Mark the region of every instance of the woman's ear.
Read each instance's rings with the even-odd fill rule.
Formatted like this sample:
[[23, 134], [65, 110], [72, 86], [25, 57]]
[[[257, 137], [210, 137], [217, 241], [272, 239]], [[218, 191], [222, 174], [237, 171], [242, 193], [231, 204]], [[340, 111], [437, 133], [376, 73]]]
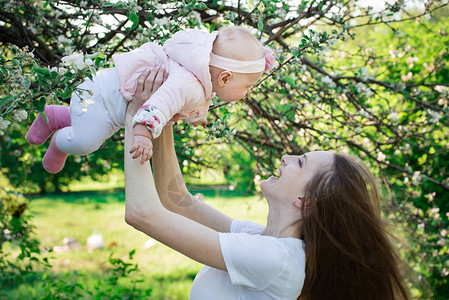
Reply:
[[233, 75], [231, 71], [222, 71], [218, 76], [218, 83], [220, 87], [224, 87], [229, 81], [233, 76]]
[[309, 207], [309, 201], [307, 201], [302, 197], [298, 197], [294, 199], [292, 204], [296, 207], [300, 209], [305, 209]]

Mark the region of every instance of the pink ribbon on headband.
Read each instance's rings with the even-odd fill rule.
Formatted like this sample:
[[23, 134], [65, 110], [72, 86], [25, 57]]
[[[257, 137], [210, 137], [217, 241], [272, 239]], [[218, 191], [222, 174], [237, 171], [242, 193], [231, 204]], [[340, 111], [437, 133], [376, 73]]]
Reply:
[[265, 61], [265, 67], [264, 71], [266, 72], [271, 70], [272, 69], [276, 66], [276, 62], [273, 51], [268, 47], [264, 47]]
[[274, 56], [272, 51], [267, 46], [264, 50], [264, 57], [256, 60], [250, 61], [243, 61], [232, 59], [211, 53], [209, 65], [217, 67], [225, 70], [232, 71], [238, 73], [257, 73], [271, 70], [276, 64]]

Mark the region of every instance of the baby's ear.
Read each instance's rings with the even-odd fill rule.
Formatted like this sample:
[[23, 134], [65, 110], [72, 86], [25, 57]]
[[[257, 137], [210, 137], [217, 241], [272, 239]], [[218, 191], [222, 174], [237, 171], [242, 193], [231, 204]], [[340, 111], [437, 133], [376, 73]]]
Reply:
[[229, 81], [233, 76], [233, 75], [231, 71], [222, 71], [218, 76], [218, 83], [220, 87], [224, 87]]

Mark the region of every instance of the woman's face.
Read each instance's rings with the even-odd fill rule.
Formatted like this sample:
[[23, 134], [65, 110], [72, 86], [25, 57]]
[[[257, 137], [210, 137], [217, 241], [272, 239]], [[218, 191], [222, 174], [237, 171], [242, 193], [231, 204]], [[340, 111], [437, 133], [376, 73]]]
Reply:
[[277, 199], [292, 200], [297, 198], [303, 196], [304, 187], [317, 171], [325, 168], [329, 168], [333, 165], [334, 156], [331, 152], [323, 151], [315, 151], [298, 156], [286, 155], [282, 156], [281, 165], [278, 170], [278, 177], [272, 176], [260, 183], [260, 187], [265, 197], [272, 199]]

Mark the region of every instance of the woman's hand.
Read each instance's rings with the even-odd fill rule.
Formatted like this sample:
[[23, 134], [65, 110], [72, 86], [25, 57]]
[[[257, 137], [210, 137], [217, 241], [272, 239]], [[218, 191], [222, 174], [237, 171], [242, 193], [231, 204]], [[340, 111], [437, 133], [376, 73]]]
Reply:
[[139, 76], [138, 81], [137, 89], [134, 97], [132, 101], [128, 103], [127, 111], [127, 115], [134, 116], [138, 109], [155, 93], [167, 78], [168, 74], [166, 73], [165, 69], [161, 68], [150, 68], [145, 71]]

